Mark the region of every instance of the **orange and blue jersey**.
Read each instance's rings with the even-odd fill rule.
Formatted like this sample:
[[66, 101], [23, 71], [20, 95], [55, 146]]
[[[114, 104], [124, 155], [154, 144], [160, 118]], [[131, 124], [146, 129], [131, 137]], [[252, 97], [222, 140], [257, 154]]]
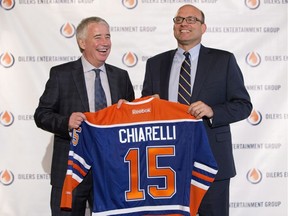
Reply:
[[116, 104], [95, 113], [85, 113], [87, 119], [78, 129], [73, 131], [73, 136], [70, 147], [68, 167], [62, 194], [61, 208], [71, 208], [72, 200], [72, 192], [82, 181], [88, 171], [92, 168], [94, 201], [92, 216], [115, 215], [131, 216], [154, 215], [183, 215], [192, 216], [196, 215], [200, 202], [213, 181], [217, 172], [217, 165], [210, 148], [203, 122], [187, 113], [188, 106], [151, 97], [147, 97], [123, 104], [118, 109]]

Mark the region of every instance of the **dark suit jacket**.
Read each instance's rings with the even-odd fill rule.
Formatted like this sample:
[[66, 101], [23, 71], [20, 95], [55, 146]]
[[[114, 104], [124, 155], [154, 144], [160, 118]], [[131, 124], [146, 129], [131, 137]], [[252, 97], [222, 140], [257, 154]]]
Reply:
[[[84, 75], [81, 59], [77, 59], [79, 60], [52, 67], [50, 71], [50, 76], [48, 80], [43, 94], [40, 98], [39, 103], [34, 115], [34, 119], [37, 126], [45, 130], [55, 134], [54, 141], [52, 164], [51, 171], [51, 184], [54, 186], [62, 187], [66, 172], [70, 138], [68, 130], [68, 123], [70, 115], [74, 112], [88, 112], [89, 108]], [[131, 101], [135, 99], [134, 92], [128, 73], [124, 70], [108, 64], [105, 64], [111, 94], [112, 104], [117, 103], [119, 99], [124, 99]]]
[[[246, 118], [250, 115], [252, 108], [249, 95], [244, 85], [242, 73], [233, 54], [226, 51], [208, 48], [201, 45], [193, 90], [190, 102], [202, 101], [211, 107], [214, 113], [212, 124], [208, 119], [204, 119], [204, 121], [212, 151], [218, 164], [219, 170], [215, 180], [231, 178], [236, 174], [232, 150], [232, 144], [230, 128], [229, 124]], [[145, 77], [143, 85], [142, 96], [146, 96], [155, 94], [159, 94], [161, 99], [168, 99], [168, 90], [169, 80], [172, 63], [176, 50], [171, 50], [157, 55], [147, 60]]]

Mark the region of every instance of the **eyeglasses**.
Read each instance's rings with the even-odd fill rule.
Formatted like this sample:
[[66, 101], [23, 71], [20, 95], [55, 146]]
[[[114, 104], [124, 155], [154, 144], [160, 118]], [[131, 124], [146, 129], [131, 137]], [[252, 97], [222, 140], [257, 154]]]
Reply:
[[201, 23], [201, 24], [205, 23], [203, 21], [193, 16], [184, 17], [176, 16], [178, 17], [174, 17], [173, 20], [175, 24], [182, 24], [185, 19], [186, 23], [191, 24], [195, 24], [196, 22], [197, 21]]

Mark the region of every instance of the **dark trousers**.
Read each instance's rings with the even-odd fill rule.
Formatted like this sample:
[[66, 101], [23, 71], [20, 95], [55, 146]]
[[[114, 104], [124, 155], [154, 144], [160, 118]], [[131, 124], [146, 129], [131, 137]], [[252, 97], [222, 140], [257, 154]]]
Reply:
[[229, 216], [229, 195], [230, 179], [225, 179], [227, 180], [221, 180], [213, 182], [211, 186], [208, 190], [203, 199], [200, 205], [198, 213], [199, 213], [199, 216]]
[[72, 209], [71, 211], [64, 211], [60, 209], [61, 196], [62, 192], [62, 188], [56, 187], [52, 187], [51, 194], [50, 204], [52, 215], [53, 216], [85, 216], [87, 201], [88, 201], [90, 208], [90, 215], [91, 215], [92, 208], [93, 198], [92, 183], [93, 184], [91, 171], [88, 172], [88, 173], [80, 184], [75, 188], [73, 192]]

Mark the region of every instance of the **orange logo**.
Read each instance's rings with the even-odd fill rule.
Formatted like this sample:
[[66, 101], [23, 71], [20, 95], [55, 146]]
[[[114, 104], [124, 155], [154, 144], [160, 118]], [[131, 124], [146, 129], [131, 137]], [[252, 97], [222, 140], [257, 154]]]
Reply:
[[124, 64], [128, 67], [133, 67], [137, 64], [138, 60], [138, 58], [136, 54], [132, 52], [127, 52], [129, 53], [124, 54], [122, 58], [122, 60], [123, 64]]
[[8, 68], [13, 66], [14, 62], [15, 62], [14, 57], [11, 53], [6, 52], [3, 54], [1, 54], [0, 59], [0, 63], [3, 67]]
[[0, 172], [0, 181], [3, 185], [7, 186], [13, 183], [14, 179], [14, 176], [12, 172], [6, 169], [6, 170]]
[[256, 52], [251, 52], [247, 54], [246, 59], [246, 63], [252, 67], [256, 67], [261, 63], [261, 59], [260, 55]]
[[262, 116], [260, 112], [253, 109], [250, 115], [247, 119], [247, 120], [251, 125], [255, 126], [261, 123], [262, 119]]
[[248, 172], [246, 177], [249, 182], [253, 184], [258, 184], [262, 179], [262, 174], [260, 170], [255, 168], [251, 169]]
[[138, 0], [122, 0], [122, 5], [128, 9], [134, 9], [138, 4]]
[[0, 113], [0, 123], [4, 126], [8, 127], [8, 126], [12, 125], [12, 124], [14, 121], [14, 117], [12, 113], [7, 111]]
[[74, 36], [75, 34], [75, 26], [72, 24], [68, 22], [66, 24], [62, 25], [60, 31], [61, 35], [67, 38], [70, 38]]
[[249, 9], [253, 9], [253, 10], [258, 8], [260, 5], [260, 0], [245, 0], [245, 4]]
[[15, 1], [13, 0], [0, 0], [0, 5], [3, 9], [8, 10], [9, 10], [13, 9], [15, 5]]

